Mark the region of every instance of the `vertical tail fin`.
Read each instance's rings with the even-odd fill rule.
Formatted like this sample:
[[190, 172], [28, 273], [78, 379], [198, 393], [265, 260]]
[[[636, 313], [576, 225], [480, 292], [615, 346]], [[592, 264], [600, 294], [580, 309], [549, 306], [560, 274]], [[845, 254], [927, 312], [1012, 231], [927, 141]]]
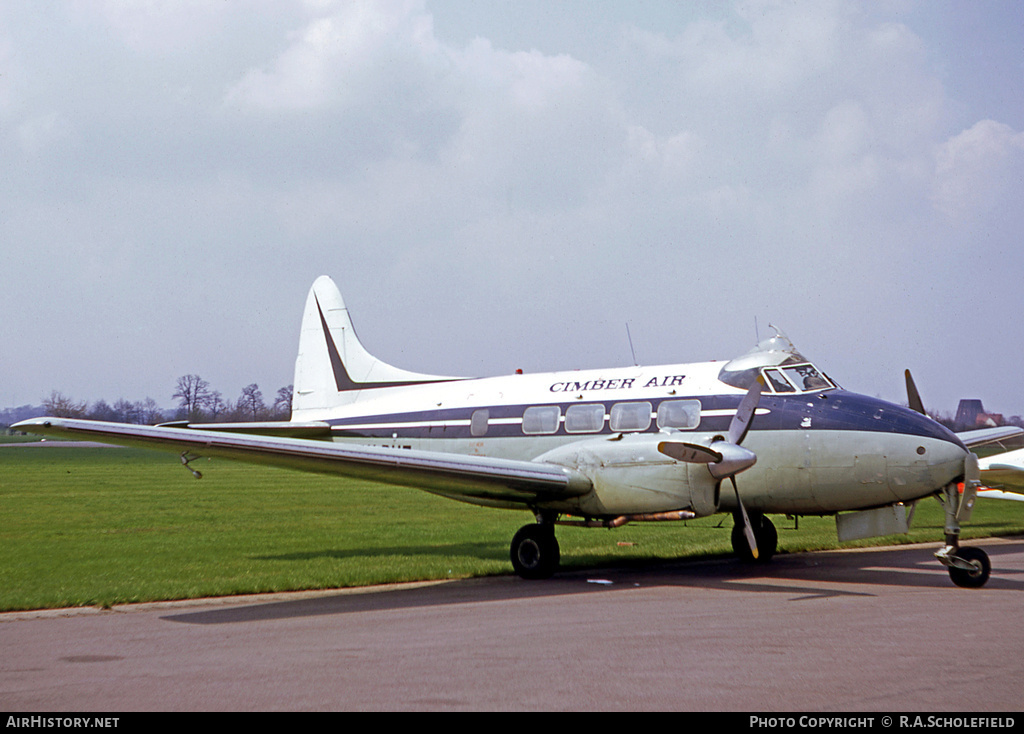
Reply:
[[404, 385], [453, 380], [458, 378], [413, 373], [388, 365], [369, 354], [360, 342], [353, 327], [349, 312], [337, 287], [329, 277], [321, 276], [314, 282], [307, 297], [302, 323], [294, 377], [293, 420], [308, 420], [317, 418], [308, 411], [318, 412], [355, 402], [365, 391]]

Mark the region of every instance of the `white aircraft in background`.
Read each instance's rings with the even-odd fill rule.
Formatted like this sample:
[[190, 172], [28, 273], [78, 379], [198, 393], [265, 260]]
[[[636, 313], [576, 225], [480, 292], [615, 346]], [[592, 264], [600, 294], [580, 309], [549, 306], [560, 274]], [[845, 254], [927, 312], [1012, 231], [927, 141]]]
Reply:
[[767, 514], [835, 515], [840, 541], [907, 532], [916, 501], [934, 495], [946, 506], [945, 546], [936, 554], [958, 586], [981, 587], [991, 574], [986, 552], [958, 545], [960, 526], [969, 516], [978, 486], [978, 463], [968, 446], [1006, 436], [1005, 429], [974, 431], [959, 437], [926, 416], [907, 372], [911, 409], [843, 390], [801, 355], [780, 332], [733, 361], [515, 375], [476, 379], [411, 373], [371, 357], [359, 341], [340, 293], [329, 277], [315, 281], [306, 300], [295, 370], [292, 420], [288, 422], [144, 426], [52, 417], [23, 421], [15, 427], [27, 432], [175, 451], [186, 466], [197, 457], [219, 457], [411, 486], [471, 504], [531, 511], [537, 521], [518, 530], [509, 550], [514, 570], [524, 578], [546, 578], [556, 571], [561, 557], [554, 531], [556, 523], [614, 528], [628, 522], [690, 519], [724, 512], [734, 515], [733, 548], [743, 558], [764, 562], [776, 551], [777, 533]]
[[1019, 501], [1024, 501], [1024, 448], [986, 457], [979, 459], [980, 478], [984, 489], [979, 489], [978, 496]]

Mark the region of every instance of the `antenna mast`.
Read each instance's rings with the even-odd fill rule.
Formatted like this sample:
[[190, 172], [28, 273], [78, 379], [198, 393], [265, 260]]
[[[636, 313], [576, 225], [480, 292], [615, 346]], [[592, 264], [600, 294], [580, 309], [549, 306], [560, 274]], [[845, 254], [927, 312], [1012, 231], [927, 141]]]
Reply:
[[628, 339], [631, 351], [634, 366], [638, 366], [638, 363], [636, 359], [635, 352], [632, 341], [628, 322], [626, 322], [627, 339]]

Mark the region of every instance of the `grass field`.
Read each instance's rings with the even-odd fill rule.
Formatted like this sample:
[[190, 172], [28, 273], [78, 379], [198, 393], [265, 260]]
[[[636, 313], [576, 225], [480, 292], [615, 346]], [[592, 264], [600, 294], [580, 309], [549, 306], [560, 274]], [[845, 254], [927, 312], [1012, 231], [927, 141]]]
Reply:
[[[221, 461], [195, 461], [204, 478], [196, 481], [171, 454], [116, 448], [8, 446], [0, 449], [0, 611], [123, 603], [512, 573], [507, 550], [514, 531], [533, 519], [529, 513], [485, 509], [446, 500], [416, 490]], [[682, 523], [634, 524], [615, 530], [563, 527], [558, 530], [564, 567], [581, 568], [730, 553], [731, 517], [718, 516]], [[781, 553], [837, 547], [832, 518], [800, 517], [797, 530], [795, 520], [775, 515]], [[963, 537], [1024, 534], [1024, 502], [980, 501]], [[929, 500], [919, 505], [911, 535], [858, 543], [862, 545], [942, 540], [943, 514], [938, 502]]]

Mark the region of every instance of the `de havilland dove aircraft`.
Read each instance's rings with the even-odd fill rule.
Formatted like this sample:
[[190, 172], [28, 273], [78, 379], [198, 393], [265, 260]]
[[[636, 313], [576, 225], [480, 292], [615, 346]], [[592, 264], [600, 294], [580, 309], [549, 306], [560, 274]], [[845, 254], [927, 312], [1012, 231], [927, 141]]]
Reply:
[[985, 430], [959, 436], [927, 417], [907, 372], [910, 409], [842, 389], [777, 333], [733, 361], [511, 375], [476, 379], [419, 374], [399, 369], [370, 356], [357, 337], [345, 303], [330, 277], [316, 279], [306, 300], [295, 370], [292, 417], [288, 422], [143, 426], [54, 417], [26, 420], [15, 427], [26, 432], [175, 451], [186, 466], [198, 457], [220, 457], [416, 487], [449, 498], [488, 507], [528, 510], [537, 520], [516, 532], [509, 551], [514, 570], [523, 578], [546, 578], [556, 571], [561, 557], [554, 530], [556, 523], [615, 528], [629, 522], [677, 520], [730, 512], [734, 517], [733, 546], [738, 556], [763, 563], [777, 550], [777, 532], [766, 514], [835, 515], [840, 541], [907, 532], [916, 501], [935, 495], [945, 507], [945, 545], [936, 555], [958, 586], [981, 587], [991, 572], [986, 552], [958, 545], [960, 526], [969, 516], [978, 486], [978, 462], [967, 446], [996, 436]]
[[982, 458], [979, 461], [982, 485], [986, 488], [978, 491], [980, 496], [1019, 501], [1024, 501], [1024, 449], [1019, 449]]

